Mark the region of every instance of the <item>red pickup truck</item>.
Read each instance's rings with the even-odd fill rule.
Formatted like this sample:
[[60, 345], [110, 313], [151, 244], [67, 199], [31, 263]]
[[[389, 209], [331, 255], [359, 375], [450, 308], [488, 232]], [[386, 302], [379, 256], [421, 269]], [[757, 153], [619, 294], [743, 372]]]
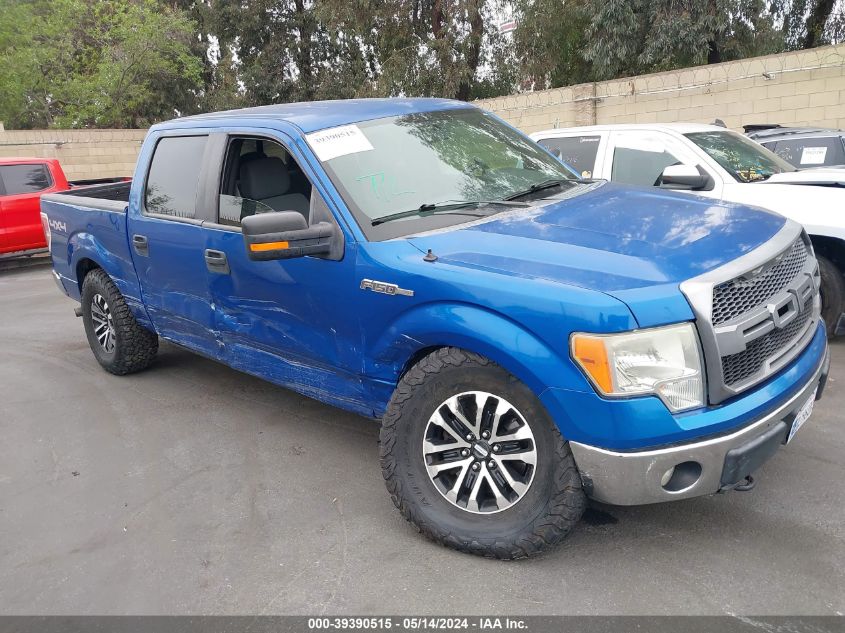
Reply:
[[32, 253], [45, 249], [47, 245], [40, 217], [40, 198], [42, 194], [65, 191], [74, 188], [124, 180], [126, 178], [111, 178], [69, 182], [66, 177], [57, 159], [43, 158], [0, 158], [0, 257]]

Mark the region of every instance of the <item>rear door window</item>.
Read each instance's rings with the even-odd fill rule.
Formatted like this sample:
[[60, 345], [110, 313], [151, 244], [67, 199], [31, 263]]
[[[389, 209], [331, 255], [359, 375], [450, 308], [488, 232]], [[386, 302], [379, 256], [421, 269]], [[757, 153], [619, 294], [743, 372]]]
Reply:
[[52, 179], [46, 165], [41, 164], [0, 165], [0, 180], [2, 184], [0, 190], [4, 191], [4, 195], [15, 195], [42, 191], [50, 187], [52, 183]]
[[838, 137], [787, 139], [777, 141], [773, 151], [789, 163], [800, 168], [806, 168], [839, 165], [845, 165], [845, 150], [842, 138]]
[[597, 135], [577, 136], [542, 139], [538, 143], [560, 157], [563, 162], [570, 166], [584, 178], [592, 178], [601, 137]]
[[207, 140], [206, 136], [163, 137], [157, 144], [150, 168], [145, 191], [145, 205], [146, 213], [192, 219], [196, 218], [196, 204], [199, 179]]

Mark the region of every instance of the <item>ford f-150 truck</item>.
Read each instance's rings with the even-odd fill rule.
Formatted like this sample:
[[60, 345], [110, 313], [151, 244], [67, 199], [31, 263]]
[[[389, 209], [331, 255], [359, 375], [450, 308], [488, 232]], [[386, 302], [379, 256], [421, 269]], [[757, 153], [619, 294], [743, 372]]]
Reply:
[[42, 194], [65, 191], [77, 187], [113, 182], [120, 179], [102, 179], [68, 182], [58, 160], [41, 158], [0, 158], [0, 257], [35, 253], [46, 249], [45, 231], [39, 214], [40, 198]]
[[280, 105], [182, 118], [150, 128], [131, 183], [43, 197], [57, 286], [77, 302], [93, 354], [105, 369], [121, 376], [150, 366], [161, 338], [340, 408], [381, 419], [380, 460], [389, 493], [404, 516], [435, 541], [460, 550], [501, 558], [529, 556], [560, 541], [578, 521], [588, 497], [614, 504], [646, 504], [753, 487], [752, 474], [805, 423], [824, 387], [829, 365], [825, 329], [819, 314], [819, 272], [811, 243], [799, 224], [769, 212], [724, 202], [573, 177], [551, 154], [491, 114], [464, 103], [433, 99], [391, 99]]

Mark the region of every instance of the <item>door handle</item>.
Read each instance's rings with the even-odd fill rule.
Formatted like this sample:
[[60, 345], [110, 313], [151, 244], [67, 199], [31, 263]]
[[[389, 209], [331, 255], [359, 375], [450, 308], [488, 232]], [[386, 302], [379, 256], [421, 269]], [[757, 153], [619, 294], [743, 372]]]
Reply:
[[205, 249], [204, 256], [206, 262], [207, 268], [210, 272], [218, 274], [230, 274], [230, 269], [226, 254], [222, 251], [211, 249]]
[[146, 236], [138, 234], [133, 234], [132, 241], [133, 247], [136, 253], [140, 256], [145, 256], [145, 257], [149, 255], [149, 248], [148, 239]]

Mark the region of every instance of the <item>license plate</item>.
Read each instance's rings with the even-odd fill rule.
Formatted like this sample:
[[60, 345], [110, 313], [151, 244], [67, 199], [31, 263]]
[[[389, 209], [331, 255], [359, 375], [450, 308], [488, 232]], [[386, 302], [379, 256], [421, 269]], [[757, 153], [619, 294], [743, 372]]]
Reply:
[[814, 391], [807, 401], [803, 404], [796, 414], [786, 441], [787, 445], [791, 441], [799, 429], [810, 416], [812, 413], [817, 390]]

